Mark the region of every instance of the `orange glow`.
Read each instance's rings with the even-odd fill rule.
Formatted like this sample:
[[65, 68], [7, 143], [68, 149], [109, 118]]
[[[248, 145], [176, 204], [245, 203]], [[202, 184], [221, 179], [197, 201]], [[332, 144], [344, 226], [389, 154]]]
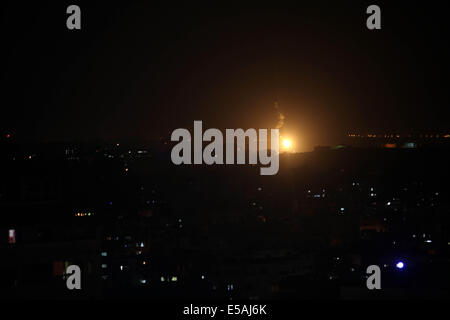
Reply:
[[292, 145], [292, 144], [291, 140], [287, 139], [284, 139], [283, 142], [283, 147], [286, 149], [290, 149]]

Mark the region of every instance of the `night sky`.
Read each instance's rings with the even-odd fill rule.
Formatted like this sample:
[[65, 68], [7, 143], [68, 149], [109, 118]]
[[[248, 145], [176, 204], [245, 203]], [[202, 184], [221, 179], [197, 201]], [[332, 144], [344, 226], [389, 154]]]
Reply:
[[[393, 3], [358, 1], [305, 1], [258, 3], [247, 4], [215, 1], [155, 4], [131, 1], [86, 3], [78, 1], [66, 2], [35, 1], [29, 4], [15, 1], [2, 2], [0, 33], [2, 46], [0, 133], [12, 133], [16, 139], [43, 141], [75, 139], [80, 140], [103, 139], [142, 139], [169, 138], [174, 128], [191, 128], [194, 120], [204, 120], [204, 128], [274, 128], [277, 122], [276, 100], [286, 118], [284, 132], [297, 138], [302, 152], [318, 145], [338, 144], [348, 132], [403, 133], [438, 133], [450, 131], [448, 116], [448, 15], [441, 3], [428, 1], [420, 5], [403, 1]], [[82, 31], [69, 31], [66, 27], [66, 7], [71, 4], [79, 4], [82, 11]], [[366, 7], [377, 3], [382, 9], [382, 30], [371, 31], [366, 28]]]

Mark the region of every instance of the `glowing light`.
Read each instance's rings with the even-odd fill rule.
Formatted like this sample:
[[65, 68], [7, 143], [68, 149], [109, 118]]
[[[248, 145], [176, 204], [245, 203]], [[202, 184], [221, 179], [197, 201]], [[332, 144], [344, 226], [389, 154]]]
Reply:
[[9, 244], [15, 244], [16, 242], [16, 233], [15, 229], [9, 229]]
[[288, 139], [284, 139], [282, 143], [283, 147], [287, 149], [290, 149], [292, 145], [292, 141]]
[[404, 263], [400, 261], [396, 264], [396, 267], [399, 269], [403, 269], [404, 267]]

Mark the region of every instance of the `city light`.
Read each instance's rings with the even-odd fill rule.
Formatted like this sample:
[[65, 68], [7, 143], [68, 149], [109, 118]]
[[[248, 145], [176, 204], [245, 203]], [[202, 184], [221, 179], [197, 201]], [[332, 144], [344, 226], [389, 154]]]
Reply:
[[74, 216], [79, 217], [94, 216], [94, 213], [90, 212], [79, 212], [74, 214], [76, 215]]
[[405, 268], [404, 267], [404, 263], [401, 261], [400, 261], [396, 263], [396, 268], [401, 269]]
[[16, 233], [15, 229], [9, 229], [9, 244], [15, 244], [16, 242]]

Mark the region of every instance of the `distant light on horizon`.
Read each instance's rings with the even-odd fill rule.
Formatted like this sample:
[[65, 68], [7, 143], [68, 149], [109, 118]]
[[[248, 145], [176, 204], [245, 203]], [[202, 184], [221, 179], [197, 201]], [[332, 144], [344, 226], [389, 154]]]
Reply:
[[399, 261], [396, 265], [397, 268], [399, 269], [403, 269], [404, 267], [404, 263], [401, 261]]
[[283, 142], [283, 147], [287, 149], [291, 148], [292, 144], [292, 141], [288, 139], [284, 139]]
[[280, 148], [280, 152], [295, 152], [294, 147], [294, 143], [292, 139], [290, 138], [280, 137], [281, 139]]

